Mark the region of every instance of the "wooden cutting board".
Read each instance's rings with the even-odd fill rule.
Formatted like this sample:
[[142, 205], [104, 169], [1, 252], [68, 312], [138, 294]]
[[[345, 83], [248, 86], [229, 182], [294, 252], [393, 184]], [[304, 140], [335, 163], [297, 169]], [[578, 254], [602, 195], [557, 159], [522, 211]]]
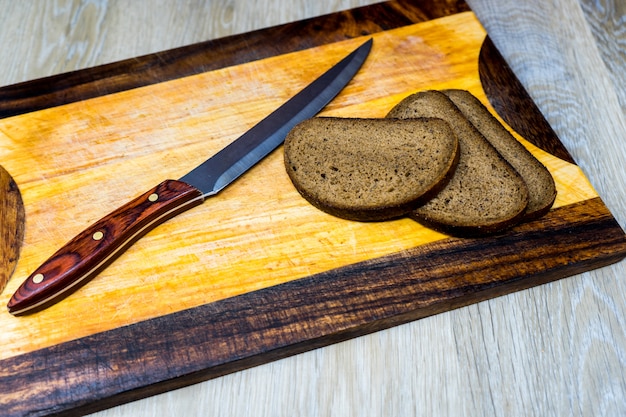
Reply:
[[321, 114], [350, 117], [382, 117], [404, 96], [425, 88], [468, 88], [517, 133], [517, 137], [552, 171], [559, 192], [553, 210], [540, 220], [522, 225], [502, 235], [480, 239], [456, 239], [431, 231], [408, 219], [382, 223], [358, 223], [333, 218], [309, 206], [293, 188], [283, 168], [281, 150], [275, 152], [217, 197], [155, 229], [90, 283], [60, 303], [35, 315], [16, 318], [4, 311], [0, 314], [2, 350], [0, 354], [0, 406], [7, 415], [91, 412], [374, 331], [564, 277], [621, 260], [626, 256], [626, 236], [515, 78], [467, 6], [398, 1], [386, 3], [270, 29], [0, 89], [0, 158], [22, 191], [27, 221], [24, 247], [15, 274], [0, 299], [4, 305], [25, 276], [74, 235], [111, 210], [167, 178], [177, 178], [234, 139], [371, 36], [375, 46], [359, 74]]
[[9, 173], [0, 165], [0, 294], [2, 293], [16, 266], [22, 245], [24, 233], [25, 212], [20, 192], [17, 185]]

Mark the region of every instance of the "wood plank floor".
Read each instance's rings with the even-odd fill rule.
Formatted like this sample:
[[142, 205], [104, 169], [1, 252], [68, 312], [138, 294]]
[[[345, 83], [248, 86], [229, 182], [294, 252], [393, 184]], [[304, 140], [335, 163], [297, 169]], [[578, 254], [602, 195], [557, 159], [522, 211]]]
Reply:
[[[220, 415], [225, 416], [362, 416], [424, 415], [605, 416], [626, 415], [626, 292], [624, 288], [625, 267], [623, 263], [418, 321], [98, 413], [102, 416]], [[467, 0], [483, 25], [577, 162], [623, 228], [626, 224], [626, 171], [623, 161], [626, 150], [626, 4], [619, 0]], [[35, 2], [0, 0], [0, 86], [116, 61], [206, 40], [372, 3], [366, 0], [312, 2], [305, 0], [155, 0], [151, 1], [111, 0], [43, 0]]]

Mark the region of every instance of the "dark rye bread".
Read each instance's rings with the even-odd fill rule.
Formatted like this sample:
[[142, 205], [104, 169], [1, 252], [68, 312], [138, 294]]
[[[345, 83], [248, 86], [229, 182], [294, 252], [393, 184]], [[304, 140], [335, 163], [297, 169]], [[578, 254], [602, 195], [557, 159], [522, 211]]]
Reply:
[[351, 220], [368, 221], [379, 221], [403, 216], [438, 192], [446, 183], [458, 162], [459, 153], [459, 141], [449, 125], [440, 119], [427, 119], [405, 120], [316, 117], [302, 122], [292, 129], [286, 138], [284, 148], [285, 167], [295, 187], [305, 199], [318, 208], [333, 215]]
[[556, 189], [553, 177], [544, 165], [540, 162], [518, 141], [512, 135], [486, 108], [476, 97], [466, 90], [445, 90], [444, 92], [474, 126], [516, 170], [525, 181], [529, 192], [529, 202], [523, 220], [529, 220], [537, 218], [548, 212], [554, 203], [556, 196]]
[[424, 117], [438, 117], [448, 122], [457, 135], [460, 145], [460, 156], [458, 166], [448, 184], [434, 197], [423, 205], [411, 212], [410, 217], [429, 226], [453, 235], [477, 235], [496, 232], [518, 223], [524, 214], [528, 203], [528, 190], [524, 181], [514, 169], [476, 129], [446, 95], [438, 91], [431, 90], [414, 94], [406, 98], [393, 108], [386, 117], [400, 119]]

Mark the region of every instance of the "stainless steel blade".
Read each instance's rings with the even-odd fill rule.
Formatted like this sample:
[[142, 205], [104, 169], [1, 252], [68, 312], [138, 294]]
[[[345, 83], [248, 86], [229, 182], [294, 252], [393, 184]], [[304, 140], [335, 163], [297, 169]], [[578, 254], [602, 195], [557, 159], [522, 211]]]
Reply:
[[201, 190], [206, 197], [216, 194], [261, 160], [281, 144], [290, 130], [298, 123], [315, 115], [338, 94], [353, 77], [362, 65], [371, 50], [373, 41], [370, 39], [333, 67], [236, 140], [184, 176], [180, 180]]

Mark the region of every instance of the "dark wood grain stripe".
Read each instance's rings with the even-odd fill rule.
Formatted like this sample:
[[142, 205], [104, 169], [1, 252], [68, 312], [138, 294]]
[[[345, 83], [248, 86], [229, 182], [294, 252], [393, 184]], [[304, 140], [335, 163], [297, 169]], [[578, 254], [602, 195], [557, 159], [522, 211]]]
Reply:
[[0, 88], [0, 118], [21, 114], [127, 90], [256, 60], [309, 48], [408, 25], [469, 10], [465, 2], [454, 0], [431, 1], [427, 0], [398, 0], [372, 5], [252, 32], [204, 42], [87, 69], [48, 77]]
[[16, 266], [23, 243], [25, 228], [25, 210], [19, 187], [9, 173], [0, 165], [0, 194], [2, 197], [0, 200], [0, 294], [4, 290]]
[[295, 281], [109, 331], [23, 355], [0, 362], [0, 387], [14, 387], [1, 399], [5, 415], [20, 415], [27, 407], [46, 412], [90, 412], [183, 386], [441, 312], [544, 283], [615, 262], [626, 255], [626, 237], [599, 198], [554, 210], [541, 219], [518, 227], [503, 235], [474, 239], [448, 239], [388, 256], [352, 265]]
[[[540, 148], [570, 163], [576, 163], [544, 117], [524, 87], [515, 75], [489, 37], [488, 36], [482, 46], [479, 57], [479, 75], [484, 90], [490, 102], [496, 111], [506, 123], [523, 137]], [[531, 119], [534, 123], [528, 123]]]

